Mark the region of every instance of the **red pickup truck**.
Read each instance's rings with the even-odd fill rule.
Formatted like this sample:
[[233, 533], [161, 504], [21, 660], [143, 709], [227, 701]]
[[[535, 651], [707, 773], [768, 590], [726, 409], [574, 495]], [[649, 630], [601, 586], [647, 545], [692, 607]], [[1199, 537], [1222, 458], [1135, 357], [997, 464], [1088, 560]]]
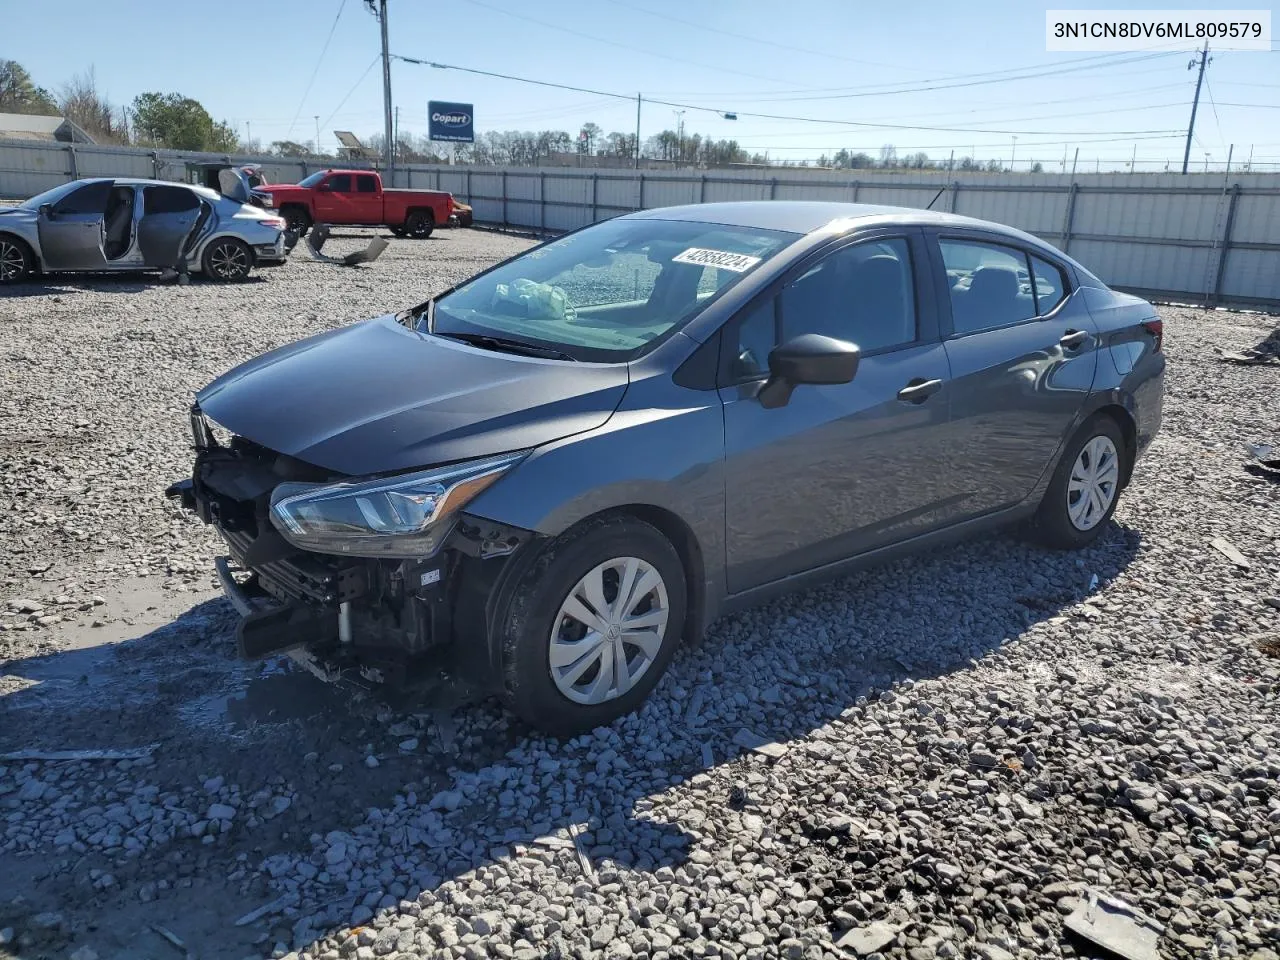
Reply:
[[404, 189], [384, 189], [379, 173], [370, 171], [330, 169], [314, 173], [295, 185], [279, 184], [262, 185], [255, 192], [261, 196], [270, 195], [270, 203], [286, 221], [288, 228], [302, 237], [314, 222], [341, 225], [388, 226], [395, 235], [424, 239], [430, 236], [437, 224], [447, 223], [453, 211], [453, 196], [446, 192]]

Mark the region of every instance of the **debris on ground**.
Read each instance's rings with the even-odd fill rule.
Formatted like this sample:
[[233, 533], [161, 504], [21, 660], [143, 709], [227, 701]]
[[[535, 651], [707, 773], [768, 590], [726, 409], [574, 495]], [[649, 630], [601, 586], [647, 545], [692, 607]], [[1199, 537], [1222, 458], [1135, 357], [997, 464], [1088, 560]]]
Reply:
[[1109, 896], [1091, 888], [1085, 892], [1084, 900], [1063, 921], [1065, 929], [1124, 960], [1161, 960], [1157, 944], [1165, 928], [1135, 907], [1117, 898]]
[[1234, 565], [1243, 570], [1250, 570], [1250, 563], [1238, 549], [1229, 541], [1224, 538], [1216, 538], [1211, 541], [1212, 546], [1230, 560]]
[[69, 761], [113, 761], [142, 759], [148, 757], [158, 748], [159, 744], [152, 744], [146, 747], [130, 749], [55, 750], [51, 751], [32, 749], [14, 751], [0, 755], [0, 761], [11, 762], [34, 761], [62, 762]]
[[743, 728], [738, 730], [733, 739], [734, 744], [772, 759], [779, 759], [787, 754], [787, 747], [777, 742], [767, 740], [747, 729]]
[[350, 267], [365, 263], [370, 263], [377, 259], [389, 245], [388, 241], [380, 237], [373, 238], [364, 250], [348, 254], [342, 257], [332, 257], [324, 254], [320, 251], [329, 238], [331, 230], [328, 224], [316, 223], [307, 236], [305, 242], [313, 258], [317, 261]]
[[1223, 352], [1222, 357], [1223, 361], [1244, 365], [1257, 365], [1280, 362], [1280, 326], [1278, 326], [1270, 334], [1254, 347], [1231, 353]]

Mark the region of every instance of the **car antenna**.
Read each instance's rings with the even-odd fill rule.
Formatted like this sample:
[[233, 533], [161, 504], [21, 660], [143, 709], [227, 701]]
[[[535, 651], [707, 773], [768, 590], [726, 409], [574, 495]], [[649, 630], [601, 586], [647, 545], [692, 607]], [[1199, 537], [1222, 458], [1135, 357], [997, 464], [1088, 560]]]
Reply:
[[934, 204], [946, 190], [948, 186], [944, 185], [935, 195], [925, 209], [927, 210], [932, 209]]

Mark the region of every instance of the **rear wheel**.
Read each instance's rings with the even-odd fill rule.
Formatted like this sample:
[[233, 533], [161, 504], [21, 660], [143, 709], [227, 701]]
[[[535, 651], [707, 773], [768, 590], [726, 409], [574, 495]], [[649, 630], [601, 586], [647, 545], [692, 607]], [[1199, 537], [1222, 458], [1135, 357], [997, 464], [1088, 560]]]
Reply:
[[253, 260], [252, 252], [246, 244], [237, 239], [224, 237], [214, 241], [206, 248], [202, 261], [203, 270], [206, 276], [219, 280], [236, 282], [244, 280], [248, 276]]
[[27, 279], [34, 271], [34, 256], [25, 242], [15, 237], [4, 235], [0, 237], [0, 285], [18, 283]]
[[312, 224], [312, 219], [306, 208], [295, 206], [285, 206], [279, 213], [286, 220], [286, 228], [300, 238], [306, 235]]
[[1069, 443], [1050, 483], [1036, 517], [1035, 527], [1038, 538], [1048, 546], [1059, 549], [1079, 549], [1093, 542], [1101, 533], [1116, 508], [1126, 465], [1127, 447], [1120, 426], [1109, 416], [1101, 415], [1086, 423]]
[[520, 580], [501, 619], [503, 676], [507, 702], [527, 722], [554, 735], [569, 736], [609, 722], [636, 709], [657, 684], [673, 655], [683, 628], [686, 605], [684, 568], [674, 547], [654, 526], [620, 515], [589, 521], [547, 547]]
[[403, 227], [408, 235], [415, 239], [425, 239], [430, 237], [434, 229], [435, 224], [434, 215], [429, 211], [415, 211], [408, 216]]

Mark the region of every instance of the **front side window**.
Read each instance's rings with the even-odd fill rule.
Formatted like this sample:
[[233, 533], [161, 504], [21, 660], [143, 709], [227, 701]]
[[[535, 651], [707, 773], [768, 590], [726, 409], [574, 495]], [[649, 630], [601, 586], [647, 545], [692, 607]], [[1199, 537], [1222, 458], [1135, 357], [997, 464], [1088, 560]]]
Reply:
[[435, 301], [430, 331], [438, 334], [498, 336], [556, 349], [580, 360], [612, 362], [639, 356], [654, 342], [690, 321], [702, 308], [799, 237], [789, 232], [686, 221], [619, 219], [595, 225], [529, 251]]
[[778, 343], [806, 333], [817, 333], [856, 344], [865, 355], [911, 344], [917, 339], [914, 281], [908, 240], [898, 238], [859, 242], [827, 256], [784, 286], [775, 298], [752, 308], [737, 325], [737, 352], [731, 360], [730, 378], [737, 381], [768, 375], [768, 353]]
[[103, 214], [111, 193], [112, 183], [107, 180], [84, 185], [71, 192], [52, 205], [56, 215], [80, 215]]
[[347, 174], [340, 174], [332, 177], [329, 181], [330, 188], [333, 192], [344, 193], [350, 193], [352, 189], [351, 180], [351, 176]]
[[[966, 334], [1003, 326], [1036, 317], [1038, 312], [1026, 255], [1015, 248], [973, 241], [940, 240], [939, 244], [946, 271], [951, 303], [954, 333]], [[1063, 287], [1059, 280], [1058, 291]]]

